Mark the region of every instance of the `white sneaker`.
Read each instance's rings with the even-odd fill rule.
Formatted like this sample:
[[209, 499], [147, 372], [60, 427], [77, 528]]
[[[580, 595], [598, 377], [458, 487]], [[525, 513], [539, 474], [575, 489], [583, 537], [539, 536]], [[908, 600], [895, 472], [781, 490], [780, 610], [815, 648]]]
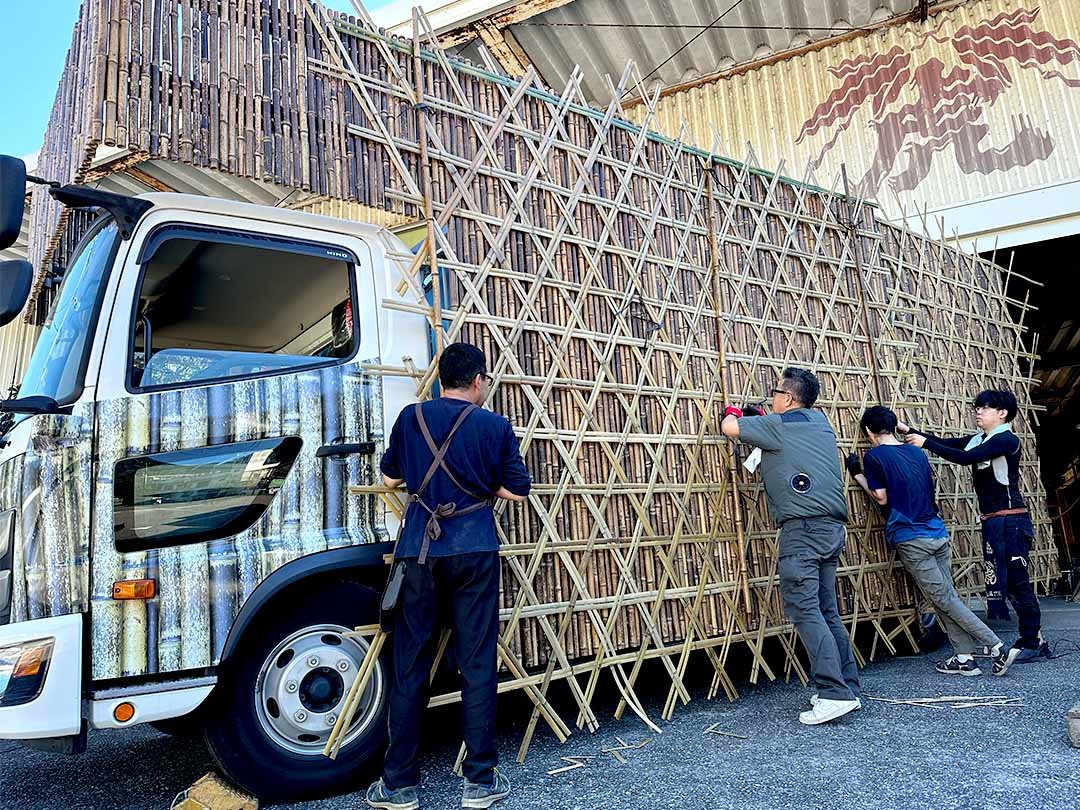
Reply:
[[804, 725], [816, 725], [826, 723], [858, 709], [860, 705], [859, 699], [847, 700], [834, 700], [819, 697], [810, 711], [800, 713], [799, 720]]
[[[816, 705], [819, 700], [819, 696], [818, 693], [813, 693], [810, 698], [810, 703], [812, 706]], [[857, 704], [855, 710], [860, 710], [864, 707], [861, 701], [861, 698], [857, 697], [856, 696], [855, 701]]]

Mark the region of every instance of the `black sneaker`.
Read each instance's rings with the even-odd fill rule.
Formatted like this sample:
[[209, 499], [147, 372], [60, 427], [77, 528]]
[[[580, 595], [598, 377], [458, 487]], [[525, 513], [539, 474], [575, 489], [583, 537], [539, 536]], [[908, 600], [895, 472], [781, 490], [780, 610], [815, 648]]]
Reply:
[[999, 652], [995, 654], [991, 650], [992, 670], [993, 676], [1004, 676], [1008, 670], [1017, 660], [1022, 651], [1021, 649], [1014, 646], [1006, 650], [999, 648]]
[[935, 667], [936, 671], [943, 674], [958, 675], [969, 677], [979, 676], [983, 674], [981, 670], [975, 663], [973, 659], [961, 662], [955, 655], [946, 660], [938, 663]]
[[486, 786], [465, 780], [462, 798], [462, 808], [478, 808], [482, 810], [507, 797], [510, 792], [510, 781], [496, 766], [494, 770], [494, 780], [492, 786]]
[[418, 794], [415, 785], [398, 789], [389, 789], [381, 778], [367, 789], [365, 799], [368, 806], [380, 810], [419, 810]]
[[1052, 657], [1048, 642], [1042, 641], [1036, 648], [1028, 647], [1014, 647], [1009, 654], [1015, 654], [1013, 663], [1026, 663], [1042, 659], [1048, 660]]

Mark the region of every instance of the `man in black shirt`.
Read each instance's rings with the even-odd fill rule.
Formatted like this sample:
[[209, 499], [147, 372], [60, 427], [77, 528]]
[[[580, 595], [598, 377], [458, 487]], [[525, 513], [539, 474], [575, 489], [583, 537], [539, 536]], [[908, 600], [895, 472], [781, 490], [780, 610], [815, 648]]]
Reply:
[[461, 681], [462, 726], [467, 752], [462, 764], [464, 778], [463, 808], [486, 808], [509, 794], [509, 780], [496, 766], [497, 641], [499, 625], [499, 549], [491, 503], [497, 498], [523, 502], [532, 485], [519, 451], [517, 438], [505, 417], [479, 407], [487, 400], [491, 384], [483, 353], [475, 346], [456, 342], [446, 347], [438, 362], [442, 397], [404, 409], [396, 420], [381, 465], [385, 484], [392, 489], [405, 483], [409, 493], [408, 508], [394, 553], [396, 565], [404, 565], [400, 602], [392, 613], [392, 646], [388, 723], [389, 737], [382, 778], [367, 789], [367, 805], [382, 810], [416, 810], [419, 806], [421, 714], [428, 701], [427, 690], [435, 653], [434, 636], [441, 621], [448, 622]]
[[1034, 537], [1033, 525], [1020, 489], [1021, 444], [1010, 424], [1019, 410], [1015, 396], [1004, 390], [985, 390], [974, 401], [975, 423], [980, 432], [968, 437], [942, 439], [899, 423], [898, 429], [907, 435], [906, 442], [921, 447], [950, 462], [972, 467], [974, 487], [978, 500], [986, 555], [988, 559], [986, 574], [988, 600], [1006, 598], [1012, 603], [1018, 617], [1019, 637], [1008, 654], [1008, 664], [1047, 653], [1041, 634], [1041, 614], [1038, 601], [1028, 573], [1030, 545]]

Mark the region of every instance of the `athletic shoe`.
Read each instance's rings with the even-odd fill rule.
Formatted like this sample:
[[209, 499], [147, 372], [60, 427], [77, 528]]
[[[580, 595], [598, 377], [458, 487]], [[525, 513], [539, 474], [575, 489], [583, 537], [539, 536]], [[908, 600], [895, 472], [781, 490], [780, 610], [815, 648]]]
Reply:
[[996, 655], [991, 651], [992, 669], [993, 676], [1004, 676], [1008, 670], [1018, 659], [1023, 650], [1014, 646], [1008, 650], [1000, 649]]
[[1013, 663], [1026, 663], [1035, 661], [1041, 659], [1045, 659], [1049, 660], [1052, 656], [1048, 643], [1044, 641], [1036, 648], [1014, 646], [1010, 651], [1010, 655], [1014, 656]]
[[799, 722], [805, 725], [816, 725], [826, 723], [858, 709], [861, 703], [857, 699], [847, 700], [835, 700], [819, 697], [810, 711], [800, 713]]
[[368, 806], [380, 810], [419, 810], [419, 802], [416, 786], [412, 786], [395, 789], [389, 789], [381, 779], [368, 787], [365, 798]]
[[[816, 705], [819, 700], [819, 696], [818, 693], [813, 693], [810, 698], [810, 703], [812, 706]], [[858, 704], [854, 710], [861, 710], [863, 707], [860, 697], [856, 697], [854, 701]]]
[[507, 797], [510, 792], [510, 781], [499, 769], [494, 768], [494, 783], [489, 786], [482, 785], [465, 780], [461, 807], [466, 808], [488, 808], [494, 803]]
[[936, 671], [942, 674], [959, 675], [967, 677], [979, 676], [982, 675], [982, 671], [975, 663], [973, 659], [961, 662], [957, 656], [952, 656], [946, 660], [938, 663], [935, 667]]

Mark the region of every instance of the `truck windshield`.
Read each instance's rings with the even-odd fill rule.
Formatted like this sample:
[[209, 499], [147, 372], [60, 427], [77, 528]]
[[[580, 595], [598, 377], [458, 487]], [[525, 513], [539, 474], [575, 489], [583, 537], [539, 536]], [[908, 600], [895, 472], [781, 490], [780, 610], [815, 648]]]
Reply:
[[99, 221], [88, 234], [65, 274], [56, 303], [34, 349], [19, 390], [19, 397], [39, 395], [51, 397], [62, 405], [72, 404], [81, 393], [96, 318], [117, 241], [118, 229], [111, 217]]

